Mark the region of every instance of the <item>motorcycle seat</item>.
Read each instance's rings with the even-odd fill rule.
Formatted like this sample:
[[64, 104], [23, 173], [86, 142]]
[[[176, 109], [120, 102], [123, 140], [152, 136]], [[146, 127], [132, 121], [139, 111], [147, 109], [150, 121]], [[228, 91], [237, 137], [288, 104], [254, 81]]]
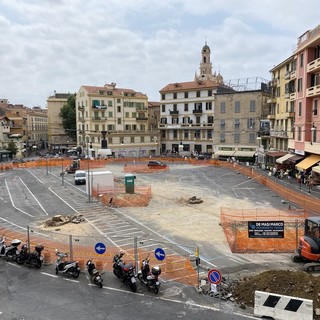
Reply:
[[123, 266], [123, 271], [126, 272], [127, 272], [133, 269], [133, 263], [128, 263]]

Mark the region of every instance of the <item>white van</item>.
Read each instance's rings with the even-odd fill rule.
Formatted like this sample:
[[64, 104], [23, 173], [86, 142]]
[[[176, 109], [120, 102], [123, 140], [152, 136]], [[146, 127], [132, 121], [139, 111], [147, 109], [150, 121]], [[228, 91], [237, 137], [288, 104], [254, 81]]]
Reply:
[[75, 185], [82, 184], [86, 184], [86, 171], [84, 170], [76, 170], [75, 173], [74, 177]]

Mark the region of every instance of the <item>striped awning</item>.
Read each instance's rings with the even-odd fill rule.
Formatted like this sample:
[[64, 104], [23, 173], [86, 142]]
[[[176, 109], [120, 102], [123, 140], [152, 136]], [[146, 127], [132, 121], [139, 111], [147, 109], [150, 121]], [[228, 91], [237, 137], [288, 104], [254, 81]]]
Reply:
[[316, 166], [315, 165], [312, 169], [312, 171], [313, 171], [320, 174], [320, 165]]
[[292, 154], [287, 154], [277, 159], [276, 160], [277, 163], [282, 164], [290, 158], [294, 157], [296, 155]]
[[215, 157], [220, 156], [228, 156], [230, 157], [234, 155], [235, 151], [235, 150], [219, 150], [215, 152], [214, 155]]
[[318, 155], [310, 155], [310, 156], [306, 158], [296, 165], [296, 168], [300, 171], [306, 170], [307, 169], [314, 165], [318, 162], [320, 162], [320, 156]]
[[254, 156], [256, 152], [254, 151], [236, 151], [233, 156], [236, 157], [254, 157]]

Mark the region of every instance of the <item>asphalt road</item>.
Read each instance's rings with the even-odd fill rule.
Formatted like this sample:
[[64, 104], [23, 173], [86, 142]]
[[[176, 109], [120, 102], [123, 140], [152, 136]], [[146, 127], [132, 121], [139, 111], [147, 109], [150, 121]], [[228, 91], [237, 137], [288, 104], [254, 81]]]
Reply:
[[0, 320], [50, 320], [54, 319], [61, 320], [65, 319], [72, 320], [102, 319], [125, 320], [157, 319], [162, 320], [182, 319], [189, 320], [199, 319], [206, 320], [239, 320], [252, 319], [252, 317], [243, 315], [225, 302], [221, 302], [215, 299], [197, 294], [193, 288], [177, 283], [163, 286], [160, 293], [156, 296], [139, 285], [139, 293], [132, 293], [127, 287], [123, 286], [112, 273], [103, 273], [104, 285], [102, 289], [92, 285], [85, 275], [81, 274], [79, 278], [74, 280], [61, 275], [56, 276], [52, 267], [43, 267], [38, 270], [6, 262], [4, 259], [0, 259], [0, 272], [1, 276], [0, 287]]

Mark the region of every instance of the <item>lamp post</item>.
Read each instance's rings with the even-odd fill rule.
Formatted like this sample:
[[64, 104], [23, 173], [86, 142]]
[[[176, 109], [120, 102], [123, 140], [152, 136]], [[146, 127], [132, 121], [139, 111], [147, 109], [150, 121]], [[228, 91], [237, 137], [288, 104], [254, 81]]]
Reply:
[[261, 145], [261, 140], [262, 138], [260, 137], [255, 138], [257, 139], [258, 143], [257, 158], [257, 165], [259, 166], [261, 163], [261, 157], [260, 159], [261, 153], [260, 155], [261, 149], [260, 151]]

